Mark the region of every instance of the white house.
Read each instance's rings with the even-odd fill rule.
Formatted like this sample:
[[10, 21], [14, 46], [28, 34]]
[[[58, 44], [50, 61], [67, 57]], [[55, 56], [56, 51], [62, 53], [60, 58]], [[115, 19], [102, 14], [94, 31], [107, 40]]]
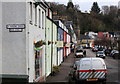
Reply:
[[0, 39], [0, 51], [1, 53], [2, 51], [2, 55], [0, 55], [0, 59], [2, 57], [1, 61], [0, 62], [2, 61], [2, 72], [0, 72], [0, 73], [3, 77], [4, 78], [8, 77], [8, 79], [15, 78], [15, 79], [20, 78], [26, 80], [28, 79], [29, 82], [37, 81], [41, 81], [45, 80], [45, 47], [44, 43], [45, 39], [45, 22], [46, 10], [47, 4], [41, 0], [40, 0], [41, 2], [40, 4], [37, 0], [37, 2], [34, 0], [20, 0], [22, 1], [17, 0], [14, 3], [14, 0], [8, 1], [10, 2], [4, 1], [1, 3], [0, 4], [0, 10], [2, 7], [2, 15], [0, 12], [0, 17], [2, 16], [2, 22], [2, 24], [0, 20], [0, 28], [3, 31], [0, 30], [0, 34], [2, 32], [2, 36], [1, 34], [0, 37], [2, 39], [2, 43]]

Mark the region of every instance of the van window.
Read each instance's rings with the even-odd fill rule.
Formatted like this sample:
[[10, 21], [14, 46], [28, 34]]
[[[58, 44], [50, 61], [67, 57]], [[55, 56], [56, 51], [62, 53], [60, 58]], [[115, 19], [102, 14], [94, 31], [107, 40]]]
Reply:
[[95, 69], [103, 69], [104, 68], [103, 64], [101, 60], [94, 60], [93, 58], [92, 63], [92, 68]]
[[82, 50], [78, 50], [75, 52], [84, 52]]
[[82, 63], [80, 65], [80, 70], [87, 70], [91, 69], [91, 64], [90, 60], [86, 60], [82, 61]]

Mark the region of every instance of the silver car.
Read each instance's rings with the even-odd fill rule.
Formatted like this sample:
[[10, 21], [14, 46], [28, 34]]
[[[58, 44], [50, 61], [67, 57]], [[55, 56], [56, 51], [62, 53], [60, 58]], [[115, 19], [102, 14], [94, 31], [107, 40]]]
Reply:
[[76, 57], [84, 57], [84, 53], [83, 52], [85, 51], [81, 50], [77, 50], [75, 54]]
[[105, 55], [104, 51], [99, 51], [96, 53], [96, 57], [100, 57], [105, 59], [106, 55]]

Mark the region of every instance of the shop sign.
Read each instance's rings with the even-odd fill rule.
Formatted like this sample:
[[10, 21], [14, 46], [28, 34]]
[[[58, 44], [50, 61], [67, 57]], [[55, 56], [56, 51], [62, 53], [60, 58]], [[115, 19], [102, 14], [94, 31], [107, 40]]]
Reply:
[[63, 47], [63, 41], [57, 41], [57, 42], [56, 46], [59, 47]]

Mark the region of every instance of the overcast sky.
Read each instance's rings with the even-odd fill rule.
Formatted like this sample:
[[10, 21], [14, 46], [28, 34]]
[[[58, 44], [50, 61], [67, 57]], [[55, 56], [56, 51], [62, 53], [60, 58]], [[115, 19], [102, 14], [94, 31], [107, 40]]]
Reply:
[[[93, 4], [93, 2], [97, 2], [99, 7], [101, 8], [101, 6], [106, 5], [111, 6], [109, 5], [114, 5], [118, 6], [118, 3], [120, 0], [72, 0], [72, 1], [74, 5], [77, 4], [80, 6], [80, 9], [82, 12], [87, 11], [89, 12], [90, 11]], [[69, 0], [44, 0], [47, 2], [58, 2], [58, 3], [67, 5], [67, 4]]]

